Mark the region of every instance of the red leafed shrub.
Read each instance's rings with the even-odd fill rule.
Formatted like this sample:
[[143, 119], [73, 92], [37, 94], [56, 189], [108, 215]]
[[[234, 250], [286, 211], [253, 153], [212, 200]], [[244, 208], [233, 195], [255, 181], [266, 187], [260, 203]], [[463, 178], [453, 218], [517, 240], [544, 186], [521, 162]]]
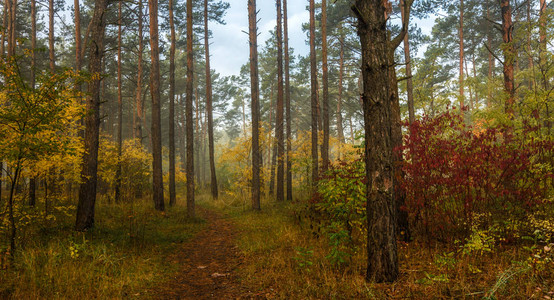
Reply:
[[458, 112], [448, 111], [434, 118], [424, 117], [410, 125], [402, 148], [396, 150], [404, 152], [403, 170], [406, 174], [401, 186], [406, 190], [407, 197], [404, 209], [408, 211], [413, 227], [425, 236], [446, 240], [467, 236], [476, 218], [488, 225], [508, 220], [523, 221], [527, 213], [543, 201], [552, 187], [552, 177], [553, 141], [538, 138], [538, 128], [528, 128], [516, 131], [505, 126], [478, 128], [466, 125]]

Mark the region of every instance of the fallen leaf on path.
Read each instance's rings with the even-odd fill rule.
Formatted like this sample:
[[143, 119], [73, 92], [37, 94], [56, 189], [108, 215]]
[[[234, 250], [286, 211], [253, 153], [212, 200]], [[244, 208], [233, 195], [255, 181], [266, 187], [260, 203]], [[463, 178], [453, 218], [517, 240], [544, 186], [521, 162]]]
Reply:
[[218, 272], [211, 274], [211, 277], [222, 277], [229, 276], [229, 273], [225, 273], [221, 274], [223, 273], [216, 273]]
[[199, 266], [196, 268], [200, 269], [204, 269], [207, 267], [205, 266]]

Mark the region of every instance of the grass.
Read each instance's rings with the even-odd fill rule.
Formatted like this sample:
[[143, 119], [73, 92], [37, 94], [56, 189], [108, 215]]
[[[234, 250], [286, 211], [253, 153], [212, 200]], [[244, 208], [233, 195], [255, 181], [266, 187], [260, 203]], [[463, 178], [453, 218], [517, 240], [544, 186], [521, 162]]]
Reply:
[[326, 234], [316, 234], [305, 224], [301, 224], [295, 216], [295, 204], [264, 201], [261, 212], [250, 211], [244, 202], [223, 197], [217, 202], [211, 204], [212, 208], [220, 210], [232, 218], [241, 234], [237, 244], [245, 258], [245, 263], [239, 272], [244, 285], [256, 294], [267, 297], [285, 299], [395, 299], [399, 298], [420, 299], [554, 299], [554, 249], [545, 252], [544, 245], [520, 243], [507, 246], [497, 246], [491, 251], [475, 251], [465, 255], [459, 245], [435, 245], [430, 247], [419, 242], [399, 243], [400, 278], [393, 284], [373, 284], [365, 281], [365, 262], [366, 252], [361, 245], [343, 264], [334, 264], [329, 255], [333, 251]]
[[143, 200], [130, 204], [112, 204], [98, 203], [96, 213], [96, 223], [94, 229], [82, 234], [72, 231], [74, 213], [69, 212], [66, 216], [59, 216], [53, 221], [27, 226], [24, 239], [20, 240], [20, 248], [11, 267], [0, 270], [0, 299], [86, 299], [93, 298], [114, 299], [131, 297], [136, 298], [150, 298], [148, 291], [164, 283], [178, 271], [176, 264], [168, 264], [167, 260], [180, 244], [186, 241], [205, 225], [201, 220], [186, 220], [186, 208], [178, 205], [162, 213], [155, 211], [150, 201]]

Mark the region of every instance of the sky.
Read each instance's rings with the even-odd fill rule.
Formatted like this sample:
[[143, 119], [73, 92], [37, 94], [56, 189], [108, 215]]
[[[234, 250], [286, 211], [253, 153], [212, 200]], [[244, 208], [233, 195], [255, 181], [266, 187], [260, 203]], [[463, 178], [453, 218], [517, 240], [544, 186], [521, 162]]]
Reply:
[[[213, 33], [212, 43], [210, 47], [212, 68], [222, 75], [238, 75], [241, 67], [249, 60], [248, 27], [247, 0], [225, 0], [231, 4], [225, 17], [226, 25], [211, 23], [209, 25]], [[305, 55], [309, 52], [309, 47], [306, 43], [307, 38], [306, 34], [302, 32], [302, 23], [309, 22], [309, 14], [306, 8], [308, 1], [300, 0], [288, 0], [288, 10], [289, 46], [294, 48], [294, 53]], [[275, 1], [269, 0], [257, 0], [258, 17], [259, 21], [258, 26], [259, 35], [258, 40], [258, 49], [261, 50], [269, 36], [269, 31], [274, 29], [276, 25], [276, 12]]]
[[[226, 76], [239, 74], [241, 66], [245, 64], [249, 60], [248, 27], [247, 0], [226, 0], [231, 4], [224, 19], [226, 23], [224, 26], [216, 23], [210, 23], [209, 26], [213, 33], [211, 48], [210, 47], [212, 68], [222, 75]], [[302, 31], [302, 23], [307, 23], [309, 20], [309, 14], [307, 10], [308, 0], [288, 0], [288, 14], [289, 46], [293, 48], [295, 55], [301, 55], [306, 56], [309, 52], [309, 47], [306, 42], [308, 40], [307, 34]], [[259, 35], [258, 40], [258, 50], [260, 51], [264, 46], [266, 40], [270, 37], [269, 31], [274, 29], [276, 25], [276, 12], [275, 1], [271, 0], [257, 0], [258, 17], [259, 21], [258, 26]], [[422, 29], [423, 33], [430, 33], [435, 17], [425, 20], [411, 20], [411, 22], [416, 22]]]

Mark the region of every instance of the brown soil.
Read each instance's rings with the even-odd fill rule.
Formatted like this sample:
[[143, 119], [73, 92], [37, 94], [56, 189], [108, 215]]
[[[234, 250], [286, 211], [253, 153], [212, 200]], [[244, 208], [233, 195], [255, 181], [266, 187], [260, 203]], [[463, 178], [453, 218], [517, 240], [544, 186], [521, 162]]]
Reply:
[[230, 221], [217, 213], [199, 207], [198, 213], [207, 223], [207, 227], [201, 231], [191, 240], [183, 245], [181, 250], [168, 260], [174, 263], [179, 263], [182, 267], [177, 276], [167, 284], [156, 291], [154, 298], [159, 299], [231, 299], [250, 298], [247, 290], [240, 285], [236, 271], [242, 260], [238, 248], [233, 244], [236, 233]]

